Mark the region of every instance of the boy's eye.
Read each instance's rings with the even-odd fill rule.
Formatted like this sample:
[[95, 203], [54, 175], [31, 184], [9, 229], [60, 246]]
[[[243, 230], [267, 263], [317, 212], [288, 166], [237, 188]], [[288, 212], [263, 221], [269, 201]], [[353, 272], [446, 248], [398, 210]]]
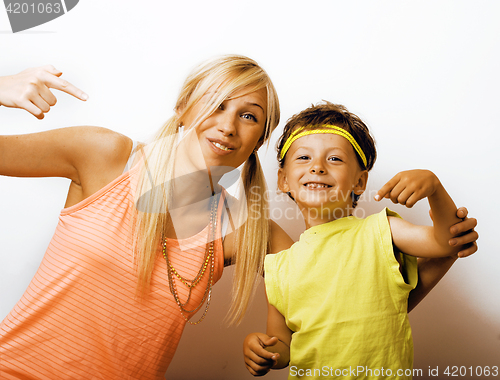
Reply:
[[329, 157], [329, 160], [332, 161], [342, 161], [339, 157], [331, 156], [333, 157]]
[[298, 160], [305, 160], [309, 159], [309, 156], [305, 155], [300, 155], [302, 156], [298, 156], [297, 159]]

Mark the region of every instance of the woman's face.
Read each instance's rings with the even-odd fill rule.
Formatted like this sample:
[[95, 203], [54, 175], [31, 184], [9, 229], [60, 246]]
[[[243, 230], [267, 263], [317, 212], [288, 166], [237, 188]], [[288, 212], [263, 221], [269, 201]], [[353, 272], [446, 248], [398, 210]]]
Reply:
[[[263, 134], [266, 122], [267, 98], [267, 90], [263, 89], [246, 94], [243, 89], [224, 101], [215, 112], [196, 127], [195, 131], [205, 163], [207, 167], [237, 167], [247, 160]], [[190, 131], [193, 121], [203, 106], [204, 99], [202, 98], [183, 120], [186, 131]]]

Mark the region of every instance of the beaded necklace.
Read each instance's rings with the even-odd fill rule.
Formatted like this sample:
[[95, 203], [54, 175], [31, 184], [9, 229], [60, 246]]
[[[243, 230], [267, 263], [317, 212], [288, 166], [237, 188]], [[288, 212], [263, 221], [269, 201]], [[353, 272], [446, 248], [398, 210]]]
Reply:
[[[208, 240], [205, 252], [204, 260], [197, 275], [190, 281], [178, 273], [169, 260], [168, 253], [166, 248], [167, 238], [163, 238], [163, 247], [162, 252], [167, 264], [167, 271], [170, 290], [180, 310], [181, 314], [187, 322], [193, 325], [199, 324], [205, 318], [210, 304], [213, 282], [215, 261], [214, 254], [214, 244], [217, 221], [216, 219], [217, 207], [220, 195], [212, 195], [210, 203], [210, 216]], [[201, 280], [208, 266], [210, 268], [207, 286], [200, 304], [190, 311], [186, 306], [190, 300], [193, 289]], [[175, 282], [175, 277], [188, 287], [189, 291], [187, 299], [184, 303], [180, 300]], [[207, 303], [203, 314], [197, 322], [191, 322], [188, 318], [185, 313], [195, 313], [201, 308], [206, 299]]]

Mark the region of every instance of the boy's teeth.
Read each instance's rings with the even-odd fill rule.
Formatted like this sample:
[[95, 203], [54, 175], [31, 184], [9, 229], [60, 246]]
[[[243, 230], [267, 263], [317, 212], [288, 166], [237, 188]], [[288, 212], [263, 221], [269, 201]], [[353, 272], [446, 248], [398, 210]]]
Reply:
[[229, 151], [230, 149], [223, 145], [219, 143], [215, 142], [212, 143], [217, 147], [222, 150]]
[[310, 188], [327, 188], [328, 186], [329, 185], [314, 183], [308, 183], [306, 186]]

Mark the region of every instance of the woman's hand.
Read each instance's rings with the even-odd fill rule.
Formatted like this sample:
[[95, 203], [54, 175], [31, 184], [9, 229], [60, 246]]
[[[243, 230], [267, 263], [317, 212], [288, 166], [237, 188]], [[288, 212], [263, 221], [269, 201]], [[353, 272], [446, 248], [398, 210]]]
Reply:
[[[478, 233], [474, 229], [477, 225], [477, 220], [474, 218], [468, 218], [468, 210], [464, 207], [457, 208], [456, 217], [463, 220], [455, 224], [450, 229], [450, 233], [454, 236], [449, 241], [449, 246], [462, 246], [462, 249], [457, 253], [457, 257], [461, 258], [469, 256], [473, 254], [478, 250], [477, 241], [479, 237]], [[429, 214], [432, 220], [432, 210], [429, 210]]]
[[478, 247], [476, 242], [479, 237], [478, 233], [474, 229], [477, 225], [477, 220], [474, 218], [467, 218], [468, 212], [467, 208], [463, 207], [458, 208], [456, 215], [459, 218], [463, 220], [450, 228], [450, 233], [454, 236], [449, 242], [450, 246], [462, 246], [462, 250], [458, 252], [457, 256], [461, 258], [469, 256], [473, 254], [477, 251]]
[[41, 67], [27, 69], [15, 75], [0, 77], [0, 105], [10, 107], [23, 109], [29, 112], [39, 119], [43, 119], [45, 113], [49, 112], [51, 106], [55, 105], [57, 100], [50, 89], [56, 89], [67, 93], [79, 99], [84, 101], [88, 99], [88, 95], [67, 81], [60, 78], [62, 72], [49, 65]]

